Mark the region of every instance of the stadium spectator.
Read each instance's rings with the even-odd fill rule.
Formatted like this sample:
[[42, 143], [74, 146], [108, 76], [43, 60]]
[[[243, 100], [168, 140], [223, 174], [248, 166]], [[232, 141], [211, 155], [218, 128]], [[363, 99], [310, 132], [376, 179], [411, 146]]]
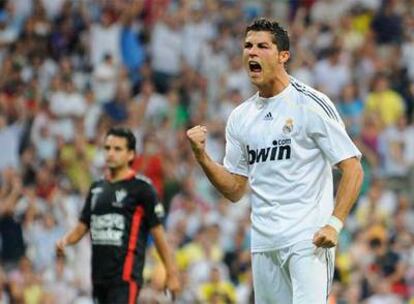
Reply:
[[181, 18], [178, 13], [169, 13], [164, 11], [162, 16], [156, 23], [153, 28], [151, 44], [151, 62], [154, 73], [154, 82], [157, 89], [160, 93], [165, 93], [170, 87], [173, 81], [179, 74], [181, 70], [183, 49], [182, 51], [182, 44], [183, 40]]
[[392, 124], [395, 124], [404, 112], [404, 106], [403, 101], [401, 95], [390, 88], [389, 81], [388, 77], [381, 73], [375, 76], [373, 80], [373, 85], [372, 92], [367, 96], [366, 105], [366, 114], [374, 113], [378, 115], [378, 118], [383, 125], [384, 126], [388, 126]]
[[212, 266], [210, 270], [210, 277], [208, 281], [200, 286], [200, 291], [199, 289], [200, 297], [200, 302], [221, 303], [236, 303], [236, 292], [233, 285], [228, 282], [224, 281], [221, 277], [220, 272], [220, 268]]
[[360, 135], [362, 126], [363, 114], [364, 108], [364, 104], [357, 91], [358, 87], [354, 84], [347, 84], [342, 90], [339, 98], [339, 102], [337, 107], [340, 114], [344, 122], [346, 127], [349, 131], [351, 136], [356, 136]]
[[93, 90], [95, 94], [98, 103], [105, 103], [111, 101], [115, 97], [117, 81], [117, 67], [115, 63], [111, 54], [105, 54], [101, 62], [95, 65], [92, 76], [93, 76]]
[[344, 86], [350, 84], [351, 78], [349, 66], [345, 63], [343, 58], [341, 58], [341, 49], [334, 47], [327, 51], [327, 58], [321, 60], [316, 63], [313, 71], [314, 81], [315, 86], [330, 96], [334, 102], [337, 102], [340, 95]]

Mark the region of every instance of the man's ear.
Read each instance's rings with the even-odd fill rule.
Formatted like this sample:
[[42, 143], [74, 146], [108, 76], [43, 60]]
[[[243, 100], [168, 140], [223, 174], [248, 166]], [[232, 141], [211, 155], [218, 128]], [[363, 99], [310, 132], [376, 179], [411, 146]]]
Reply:
[[290, 59], [290, 52], [288, 51], [282, 51], [280, 52], [279, 53], [279, 63], [284, 64]]
[[128, 162], [132, 162], [134, 160], [135, 156], [135, 152], [133, 151], [129, 151], [129, 153]]

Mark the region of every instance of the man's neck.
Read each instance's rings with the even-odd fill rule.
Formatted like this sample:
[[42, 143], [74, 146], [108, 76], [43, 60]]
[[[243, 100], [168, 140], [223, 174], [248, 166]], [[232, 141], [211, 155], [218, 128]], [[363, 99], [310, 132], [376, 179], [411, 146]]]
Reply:
[[111, 182], [115, 182], [126, 179], [133, 174], [133, 170], [129, 167], [122, 167], [124, 168], [110, 169], [109, 168], [109, 173], [108, 180]]
[[277, 95], [283, 91], [289, 84], [290, 82], [289, 75], [285, 72], [280, 75], [276, 76], [271, 82], [261, 87], [259, 87], [259, 95], [260, 97], [269, 98]]

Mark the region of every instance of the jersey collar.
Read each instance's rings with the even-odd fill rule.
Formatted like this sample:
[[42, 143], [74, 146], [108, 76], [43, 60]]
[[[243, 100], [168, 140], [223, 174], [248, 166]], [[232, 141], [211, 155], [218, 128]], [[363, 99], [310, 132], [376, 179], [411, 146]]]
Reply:
[[260, 109], [264, 108], [266, 105], [267, 104], [271, 102], [276, 102], [280, 100], [280, 101], [286, 99], [286, 97], [290, 90], [292, 86], [290, 82], [289, 82], [288, 86], [281, 91], [280, 93], [274, 96], [267, 98], [259, 96], [259, 92], [256, 93], [255, 103], [257, 108]]
[[105, 175], [105, 179], [109, 182], [112, 183], [127, 180], [132, 179], [136, 174], [136, 172], [134, 170], [130, 169], [126, 175], [125, 176], [125, 177], [116, 181], [113, 181], [111, 176], [109, 172], [108, 171]]

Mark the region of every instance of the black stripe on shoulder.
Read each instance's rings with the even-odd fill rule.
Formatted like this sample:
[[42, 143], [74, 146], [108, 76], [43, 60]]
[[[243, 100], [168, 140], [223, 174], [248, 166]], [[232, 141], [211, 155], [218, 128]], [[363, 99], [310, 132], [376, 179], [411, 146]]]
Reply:
[[330, 106], [330, 105], [325, 102], [322, 98], [318, 97], [304, 87], [297, 83], [293, 81], [292, 82], [292, 86], [298, 91], [309, 97], [315, 101], [324, 111], [327, 115], [329, 117], [337, 121], [339, 121], [339, 120], [335, 112]]
[[339, 121], [339, 119], [335, 111], [329, 103], [327, 102], [322, 98], [317, 96], [312, 92], [308, 90], [307, 91], [308, 93], [316, 99], [317, 99], [323, 103], [328, 109], [332, 115], [333, 115], [335, 120]]

